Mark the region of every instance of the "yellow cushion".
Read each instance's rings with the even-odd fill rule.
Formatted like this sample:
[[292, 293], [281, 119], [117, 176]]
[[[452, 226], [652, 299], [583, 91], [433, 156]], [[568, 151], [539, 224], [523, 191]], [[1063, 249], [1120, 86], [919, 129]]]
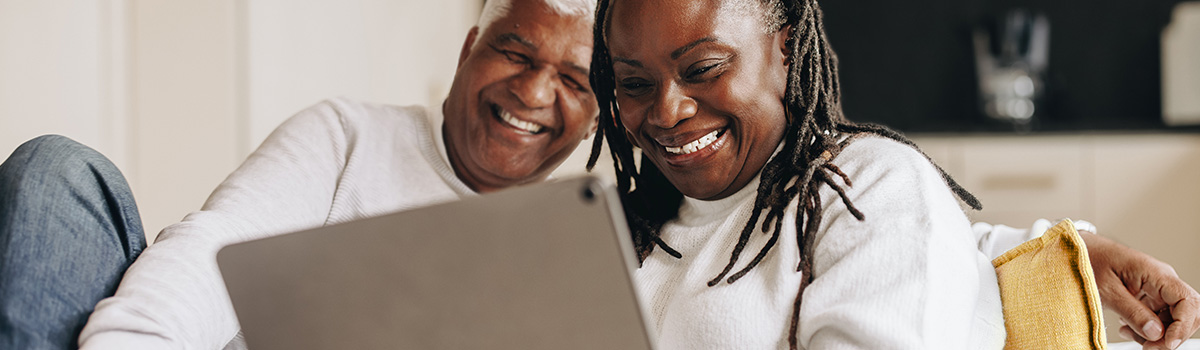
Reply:
[[1048, 230], [1039, 238], [1025, 242], [993, 260], [999, 282], [1007, 335], [1005, 349], [1106, 349], [1106, 339], [1099, 295], [1085, 245], [1069, 220], [1064, 220]]

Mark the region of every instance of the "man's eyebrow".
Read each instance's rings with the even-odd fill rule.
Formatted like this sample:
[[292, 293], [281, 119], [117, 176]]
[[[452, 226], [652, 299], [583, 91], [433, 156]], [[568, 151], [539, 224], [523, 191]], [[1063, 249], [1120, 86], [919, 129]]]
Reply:
[[670, 56], [672, 60], [677, 59], [688, 51], [703, 43], [712, 42], [718, 41], [712, 37], [705, 37], [687, 44], [671, 52]]
[[516, 43], [526, 47], [531, 50], [535, 51], [539, 48], [534, 43], [515, 33], [510, 32], [499, 35], [496, 40], [499, 44], [512, 43]]
[[590, 68], [582, 66], [573, 62], [567, 61], [563, 61], [561, 64], [580, 74], [587, 77], [590, 73]]

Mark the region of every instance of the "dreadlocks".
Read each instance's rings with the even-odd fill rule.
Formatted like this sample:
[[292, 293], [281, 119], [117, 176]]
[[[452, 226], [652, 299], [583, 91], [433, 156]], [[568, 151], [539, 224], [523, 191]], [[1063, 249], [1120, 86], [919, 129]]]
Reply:
[[[796, 199], [797, 213], [795, 222], [801, 261], [797, 269], [804, 277], [793, 305], [789, 343], [795, 350], [798, 313], [803, 290], [812, 280], [812, 242], [824, 211], [820, 191], [822, 184], [834, 190], [852, 215], [860, 221], [866, 216], [854, 206], [842, 186], [852, 186], [850, 178], [831, 162], [857, 135], [868, 134], [882, 136], [916, 148], [915, 144], [897, 132], [880, 125], [851, 122], [845, 118], [842, 109], [836, 56], [830, 47], [823, 26], [822, 12], [815, 0], [760, 0], [758, 11], [764, 11], [765, 26], [769, 31], [789, 30], [786, 46], [788, 51], [788, 79], [783, 103], [788, 117], [782, 148], [762, 169], [753, 209], [726, 266], [708, 285], [713, 286], [721, 282], [734, 283], [758, 265], [777, 242], [783, 224], [784, 210]], [[600, 0], [597, 8], [593, 55], [590, 80], [600, 107], [599, 126], [588, 164], [589, 170], [596, 164], [603, 142], [608, 141], [620, 191], [639, 260], [643, 261], [657, 247], [677, 258], [683, 256], [659, 238], [660, 230], [665, 223], [677, 216], [683, 195], [661, 173], [651, 162], [641, 162], [640, 172], [634, 157], [635, 147], [626, 137], [617, 106], [615, 92], [616, 84], [606, 36], [612, 0]], [[767, 243], [743, 269], [732, 272], [760, 219], [764, 219], [761, 231], [773, 234]], [[937, 167], [946, 183], [959, 198], [976, 210], [983, 208], [978, 200]]]

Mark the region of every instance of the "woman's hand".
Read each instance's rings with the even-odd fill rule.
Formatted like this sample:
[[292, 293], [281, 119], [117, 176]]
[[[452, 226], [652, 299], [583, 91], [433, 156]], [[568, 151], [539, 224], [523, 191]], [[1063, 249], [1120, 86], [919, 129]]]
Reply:
[[1136, 341], [1147, 349], [1173, 349], [1196, 332], [1200, 325], [1200, 294], [1180, 278], [1171, 266], [1152, 257], [1103, 237], [1082, 231], [1080, 236], [1086, 244], [1101, 299], [1103, 305], [1119, 314], [1123, 325], [1120, 330], [1122, 337]]

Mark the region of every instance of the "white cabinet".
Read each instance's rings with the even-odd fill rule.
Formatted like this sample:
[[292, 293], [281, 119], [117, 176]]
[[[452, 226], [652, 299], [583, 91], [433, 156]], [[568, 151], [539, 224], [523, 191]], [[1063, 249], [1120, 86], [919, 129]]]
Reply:
[[[1200, 135], [1194, 134], [1089, 134], [1018, 136], [926, 136], [913, 138], [967, 189], [980, 198], [985, 210], [969, 213], [973, 220], [1027, 228], [1036, 218], [1058, 219], [1064, 217], [1089, 220], [1096, 224], [1100, 233], [1149, 254], [1174, 266], [1182, 278], [1194, 286], [1200, 286], [1200, 171]], [[1110, 340], [1117, 341], [1118, 320], [1111, 315], [1105, 320]]]

